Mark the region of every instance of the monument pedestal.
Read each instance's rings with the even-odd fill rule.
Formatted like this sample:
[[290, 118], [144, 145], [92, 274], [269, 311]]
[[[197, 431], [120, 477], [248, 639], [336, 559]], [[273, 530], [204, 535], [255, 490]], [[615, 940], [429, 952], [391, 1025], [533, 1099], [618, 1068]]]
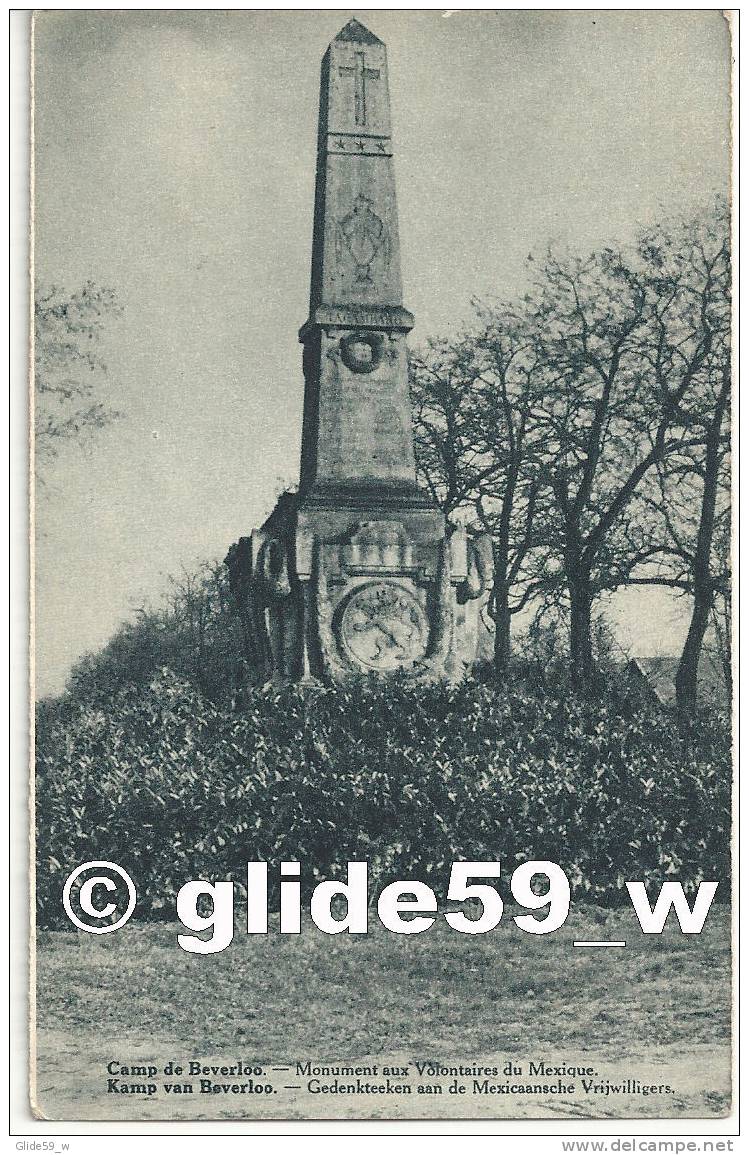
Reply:
[[320, 505], [299, 495], [285, 494], [264, 526], [233, 546], [227, 559], [251, 665], [262, 679], [294, 680], [308, 677], [340, 679], [367, 672], [385, 674], [402, 669], [422, 679], [458, 678], [478, 660], [490, 658], [491, 644], [485, 616], [491, 573], [491, 546], [485, 537], [469, 540], [464, 529], [447, 527], [442, 512], [419, 505], [372, 509]]
[[469, 538], [464, 530], [447, 525], [443, 513], [417, 484], [409, 393], [406, 339], [414, 317], [403, 307], [385, 45], [355, 19], [330, 44], [322, 65], [309, 319], [300, 331], [305, 389], [299, 494], [284, 494], [264, 526], [233, 546], [226, 560], [244, 631], [249, 663], [260, 679], [339, 678], [366, 672], [388, 673], [401, 669], [421, 678], [456, 677], [492, 651], [485, 609], [491, 586], [492, 552], [488, 537]]

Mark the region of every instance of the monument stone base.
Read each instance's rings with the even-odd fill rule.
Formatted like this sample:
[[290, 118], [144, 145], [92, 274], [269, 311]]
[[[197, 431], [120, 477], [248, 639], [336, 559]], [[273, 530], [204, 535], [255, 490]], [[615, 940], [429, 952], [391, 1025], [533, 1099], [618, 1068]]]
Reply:
[[409, 500], [378, 501], [374, 512], [371, 494], [339, 491], [322, 490], [305, 495], [284, 494], [263, 526], [231, 547], [227, 560], [231, 585], [242, 624], [249, 665], [258, 680], [342, 679], [368, 673], [387, 674], [400, 669], [421, 680], [457, 679], [478, 662], [491, 659], [491, 624], [486, 611], [492, 576], [491, 542], [486, 536], [470, 537], [463, 528], [446, 525], [445, 516], [414, 486]]

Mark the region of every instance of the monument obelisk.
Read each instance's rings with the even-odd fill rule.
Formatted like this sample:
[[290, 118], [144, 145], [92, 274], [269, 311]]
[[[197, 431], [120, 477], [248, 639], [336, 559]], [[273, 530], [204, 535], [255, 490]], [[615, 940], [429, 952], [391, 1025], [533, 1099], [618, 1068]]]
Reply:
[[409, 396], [406, 339], [414, 318], [403, 305], [386, 52], [384, 43], [353, 18], [332, 41], [322, 61], [309, 318], [301, 329], [305, 391], [299, 492], [283, 494], [264, 526], [233, 546], [227, 558], [232, 587], [243, 624], [249, 664], [259, 678], [343, 677], [405, 668], [421, 678], [456, 677], [480, 658], [489, 639], [484, 608], [491, 582], [491, 544], [446, 524], [444, 515], [417, 484]]
[[322, 64], [318, 151], [309, 320], [301, 330], [306, 380], [301, 489], [314, 500], [366, 500], [368, 509], [376, 499], [390, 502], [403, 498], [422, 507], [429, 505], [416, 484], [404, 335], [413, 327], [414, 318], [403, 306], [385, 45], [357, 21], [352, 19], [330, 45]]

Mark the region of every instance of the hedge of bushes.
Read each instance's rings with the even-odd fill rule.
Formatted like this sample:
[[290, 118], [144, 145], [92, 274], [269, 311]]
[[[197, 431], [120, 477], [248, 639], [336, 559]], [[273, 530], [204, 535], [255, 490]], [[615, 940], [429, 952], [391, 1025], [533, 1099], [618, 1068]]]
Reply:
[[268, 687], [253, 691], [243, 712], [221, 711], [165, 670], [150, 686], [123, 689], [105, 706], [64, 699], [43, 707], [37, 725], [37, 893], [41, 926], [67, 925], [60, 901], [62, 882], [73, 867], [86, 860], [110, 859], [124, 866], [137, 884], [141, 918], [173, 914], [175, 893], [188, 878], [243, 879], [247, 860], [300, 859], [308, 888], [356, 859], [368, 859], [377, 886], [394, 878], [418, 878], [443, 893], [453, 860], [502, 860], [508, 875], [521, 860], [552, 859], [566, 869], [575, 894], [603, 904], [623, 900], [625, 879], [680, 880], [692, 888], [703, 879], [729, 878], [731, 765], [730, 734], [726, 721], [705, 711], [686, 733], [668, 711], [612, 690], [603, 697], [582, 697], [561, 686], [554, 690], [519, 680], [508, 687], [470, 680], [458, 686], [413, 687], [404, 681], [364, 681], [343, 687]]

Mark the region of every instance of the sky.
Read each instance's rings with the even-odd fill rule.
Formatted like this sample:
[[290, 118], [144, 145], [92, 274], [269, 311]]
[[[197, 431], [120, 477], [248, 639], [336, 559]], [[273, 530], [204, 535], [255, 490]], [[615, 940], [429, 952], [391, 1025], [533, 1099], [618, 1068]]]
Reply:
[[[689, 212], [729, 185], [729, 26], [713, 11], [256, 11], [65, 11], [36, 14], [34, 52], [34, 265], [37, 284], [79, 289], [87, 279], [116, 290], [123, 314], [108, 324], [100, 350], [108, 369], [101, 396], [124, 416], [81, 448], [66, 446], [37, 496], [36, 659], [38, 694], [59, 693], [76, 658], [100, 647], [139, 605], [158, 603], [170, 575], [225, 554], [231, 543], [265, 520], [281, 488], [298, 480], [303, 384], [297, 329], [307, 319], [320, 61], [327, 45], [353, 14], [387, 43], [405, 303], [417, 317], [411, 343], [455, 331], [470, 315], [471, 297], [516, 296], [526, 285], [529, 255], [553, 246], [581, 251], [631, 238], [641, 224]], [[634, 591], [617, 594], [608, 608], [624, 643], [641, 656], [678, 650], [686, 628], [684, 612], [666, 594]]]

